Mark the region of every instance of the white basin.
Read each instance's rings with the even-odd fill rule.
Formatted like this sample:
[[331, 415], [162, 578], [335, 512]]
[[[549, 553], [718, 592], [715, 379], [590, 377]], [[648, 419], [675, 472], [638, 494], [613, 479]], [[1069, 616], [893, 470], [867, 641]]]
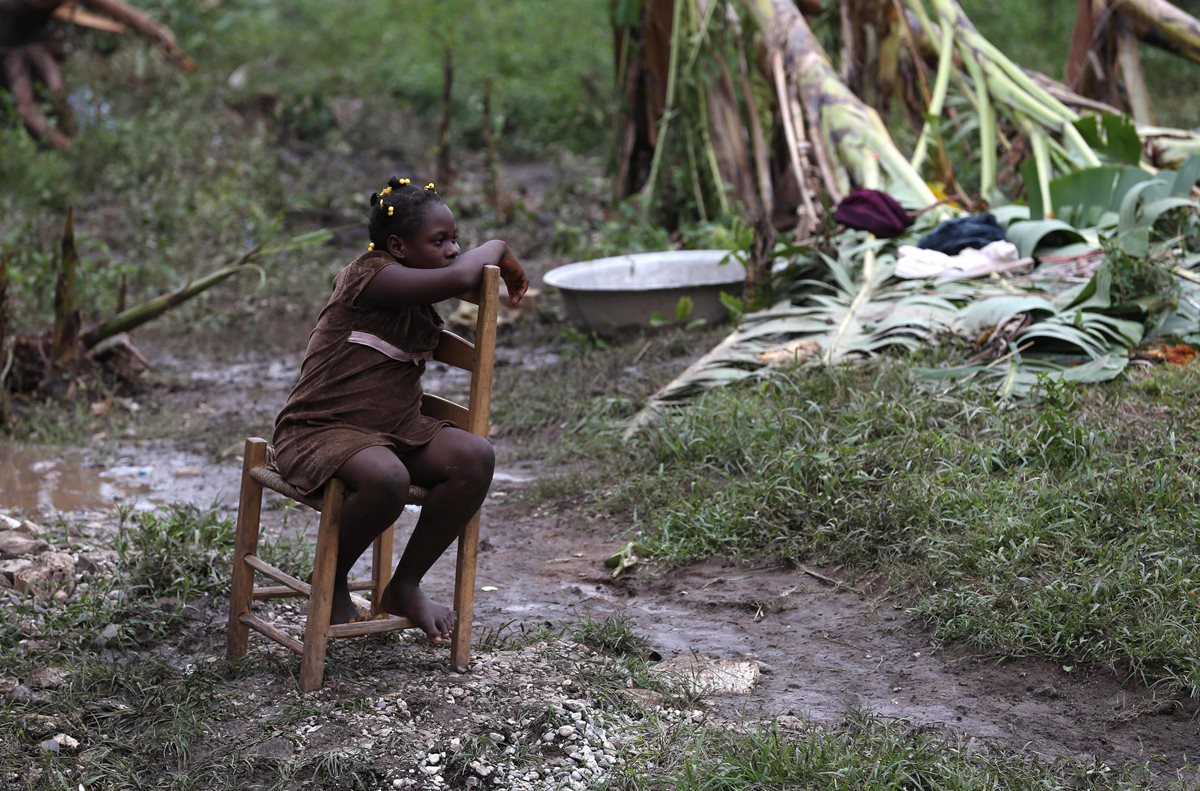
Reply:
[[723, 292], [740, 296], [744, 282], [744, 268], [728, 250], [683, 250], [651, 253], [637, 253], [568, 264], [545, 272], [543, 283], [560, 290], [569, 320], [582, 330], [608, 336], [635, 328], [652, 326], [652, 317], [660, 316], [674, 323], [681, 296], [692, 299], [692, 309], [685, 321], [701, 319], [714, 323], [724, 320], [729, 313], [718, 297]]

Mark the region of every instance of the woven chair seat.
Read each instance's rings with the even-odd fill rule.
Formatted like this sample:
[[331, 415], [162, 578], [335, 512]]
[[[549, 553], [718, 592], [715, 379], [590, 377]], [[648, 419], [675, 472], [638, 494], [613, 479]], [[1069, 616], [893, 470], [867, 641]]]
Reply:
[[[321, 511], [323, 500], [323, 495], [320, 491], [309, 496], [303, 493], [284, 479], [276, 465], [273, 446], [268, 446], [268, 465], [253, 468], [250, 472], [250, 476], [262, 486], [310, 507], [317, 511]], [[414, 505], [422, 505], [428, 493], [426, 488], [414, 485], [409, 488], [408, 497], [406, 503]]]

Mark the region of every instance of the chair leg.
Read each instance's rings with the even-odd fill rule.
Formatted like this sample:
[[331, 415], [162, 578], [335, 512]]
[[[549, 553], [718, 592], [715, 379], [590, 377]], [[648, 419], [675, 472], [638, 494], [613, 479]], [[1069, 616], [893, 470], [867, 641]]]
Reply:
[[227, 629], [227, 657], [231, 659], [242, 658], [246, 652], [249, 628], [240, 620], [242, 615], [249, 613], [252, 605], [254, 582], [254, 570], [244, 562], [245, 556], [256, 554], [259, 532], [262, 497], [262, 486], [249, 475], [253, 468], [265, 465], [267, 461], [267, 442], [258, 438], [248, 438], [245, 445], [238, 513], [236, 527], [229, 614]]
[[456, 626], [452, 636], [451, 653], [452, 666], [458, 672], [463, 673], [468, 670], [470, 659], [471, 635], [476, 574], [476, 564], [480, 523], [480, 514], [477, 512], [464, 528], [463, 532], [459, 539], [454, 598], [454, 608], [456, 615]]
[[384, 614], [380, 606], [384, 592], [391, 579], [392, 574], [393, 552], [394, 526], [390, 526], [374, 540], [372, 555], [372, 581], [371, 614], [373, 618]]
[[332, 478], [327, 484], [322, 508], [305, 630], [303, 655], [300, 676], [300, 689], [306, 693], [321, 688], [329, 630], [333, 586], [336, 570], [341, 511], [345, 488], [343, 482]]

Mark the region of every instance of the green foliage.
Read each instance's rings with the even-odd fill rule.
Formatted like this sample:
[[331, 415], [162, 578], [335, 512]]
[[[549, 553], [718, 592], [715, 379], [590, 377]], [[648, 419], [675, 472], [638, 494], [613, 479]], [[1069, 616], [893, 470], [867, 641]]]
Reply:
[[609, 789], [703, 789], [707, 791], [740, 791], [744, 789], [806, 789], [810, 791], [841, 791], [845, 789], [988, 789], [992, 791], [1024, 791], [1028, 789], [1134, 789], [1155, 787], [1148, 772], [1141, 769], [1114, 770], [1102, 762], [1045, 761], [993, 751], [932, 730], [910, 728], [902, 723], [889, 723], [852, 711], [836, 729], [809, 723], [750, 727], [736, 731], [705, 727], [681, 734], [648, 760], [629, 762]]
[[1200, 419], [1200, 410], [1189, 394], [1200, 377], [1200, 369], [1163, 370], [1098, 393], [1043, 379], [1038, 402], [1016, 407], [997, 406], [981, 391], [954, 397], [924, 392], [904, 366], [883, 362], [856, 368], [795, 369], [763, 382], [709, 392], [695, 405], [646, 430], [619, 479], [590, 486], [605, 492], [603, 507], [632, 517], [640, 543], [669, 565], [713, 556], [835, 563], [866, 572], [884, 571], [906, 590], [939, 636], [1014, 655], [1026, 654], [1128, 669], [1144, 681], [1166, 680], [1195, 694], [1200, 688], [1200, 607], [1193, 594], [1199, 574], [1191, 527], [1200, 517], [1200, 446], [1173, 428]]
[[1138, 165], [1142, 157], [1142, 145], [1133, 121], [1125, 116], [1108, 113], [1100, 115], [1084, 115], [1074, 124], [1084, 140], [1103, 161], [1134, 166]]
[[1111, 312], [1116, 315], [1151, 316], [1175, 307], [1181, 292], [1179, 280], [1164, 263], [1164, 257], [1131, 254], [1112, 241], [1106, 241], [1103, 246], [1105, 255], [1103, 265], [1111, 274]]
[[[154, 102], [82, 133], [69, 151], [50, 155], [64, 174], [51, 190], [38, 192], [39, 177], [29, 173], [0, 196], [5, 219], [0, 228], [0, 243], [15, 251], [10, 273], [15, 326], [32, 329], [46, 324], [50, 318], [62, 225], [67, 205], [75, 209], [77, 244], [81, 259], [78, 275], [79, 301], [85, 323], [115, 313], [121, 288], [127, 289], [129, 304], [161, 292], [278, 233], [278, 213], [286, 203], [275, 155], [263, 130], [239, 131], [223, 129], [223, 120], [202, 109], [205, 98], [184, 92], [172, 105]], [[22, 154], [0, 152], [0, 163], [11, 163]]]
[[646, 639], [633, 630], [633, 621], [620, 612], [609, 615], [601, 622], [587, 616], [578, 624], [572, 636], [578, 642], [599, 650], [618, 655], [644, 656], [648, 648]]
[[[272, 113], [283, 128], [301, 139], [327, 140], [337, 132], [331, 105], [339, 98], [363, 99], [367, 115], [379, 117], [398, 107], [407, 110], [431, 131], [441, 108], [443, 54], [450, 51], [454, 66], [454, 131], [478, 142], [483, 120], [480, 113], [485, 77], [493, 78], [492, 104], [502, 131], [500, 144], [512, 154], [542, 154], [548, 146], [565, 145], [582, 152], [606, 143], [610, 109], [611, 47], [606, 6], [582, 0], [530, 0], [520, 3], [482, 4], [465, 0], [407, 2], [402, 9], [389, 3], [251, 0], [205, 5], [171, 1], [167, 18], [198, 60], [226, 76], [240, 70], [232, 102], [264, 95], [277, 97]], [[391, 144], [403, 146], [412, 131], [380, 125], [377, 133], [399, 138]], [[555, 36], [535, 35], [538, 30], [555, 30]]]
[[[0, 95], [0, 246], [15, 251], [10, 292], [14, 328], [28, 332], [47, 326], [62, 215], [73, 205], [80, 253], [80, 304], [85, 322], [113, 314], [123, 283], [129, 305], [163, 292], [280, 233], [312, 229], [314, 214], [326, 225], [360, 220], [370, 185], [389, 167], [427, 168], [439, 113], [443, 45], [453, 49], [456, 80], [451, 122], [452, 144], [458, 152], [479, 144], [483, 79], [494, 79], [493, 109], [501, 150], [509, 156], [551, 156], [564, 148], [592, 152], [607, 142], [611, 71], [606, 8], [585, 0], [534, 0], [518, 4], [439, 3], [423, 0], [399, 9], [387, 3], [253, 0], [205, 4], [160, 0], [147, 9], [169, 24], [200, 68], [186, 75], [164, 63], [137, 39], [80, 34], [65, 69], [81, 131], [66, 152], [42, 150], [26, 133], [6, 96]], [[286, 265], [288, 274], [276, 291], [310, 291], [296, 268], [327, 282], [328, 256], [306, 254], [267, 261], [270, 275]], [[214, 312], [214, 298], [204, 296], [173, 314], [181, 326], [203, 330], [238, 318]], [[548, 24], [560, 30], [553, 38], [528, 34]]]
[[168, 596], [185, 599], [198, 594], [216, 593], [228, 585], [229, 571], [221, 557], [233, 544], [233, 523], [213, 509], [202, 509], [192, 505], [174, 504], [162, 511], [141, 513], [132, 517], [132, 526], [122, 520], [116, 548], [125, 584], [147, 598]]

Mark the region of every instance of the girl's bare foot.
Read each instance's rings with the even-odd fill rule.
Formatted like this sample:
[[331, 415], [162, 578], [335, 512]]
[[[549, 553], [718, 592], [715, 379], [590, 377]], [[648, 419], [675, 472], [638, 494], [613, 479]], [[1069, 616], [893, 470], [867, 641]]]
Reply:
[[339, 585], [335, 583], [333, 590], [330, 618], [330, 624], [340, 624], [353, 622], [359, 618], [359, 613], [351, 598], [350, 592], [347, 585], [343, 584]]
[[422, 629], [434, 644], [439, 644], [450, 637], [457, 618], [452, 610], [429, 599], [418, 585], [408, 585], [393, 579], [385, 590], [381, 603], [385, 611], [394, 615], [408, 618], [414, 625]]

